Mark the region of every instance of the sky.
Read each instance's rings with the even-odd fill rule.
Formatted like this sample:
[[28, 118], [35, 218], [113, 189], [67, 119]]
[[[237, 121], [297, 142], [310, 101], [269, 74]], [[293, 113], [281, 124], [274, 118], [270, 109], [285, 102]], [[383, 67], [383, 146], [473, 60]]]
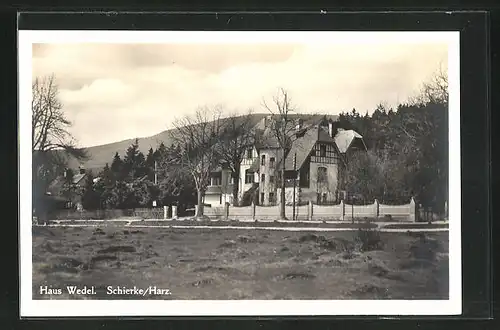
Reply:
[[371, 113], [381, 101], [393, 107], [417, 92], [422, 83], [440, 68], [447, 69], [448, 44], [435, 42], [395, 43], [249, 43], [241, 44], [219, 42], [213, 43], [60, 43], [34, 43], [32, 49], [32, 78], [54, 74], [58, 85], [59, 97], [68, 118], [73, 124], [70, 130], [80, 146], [87, 147], [138, 137], [151, 136], [171, 127], [175, 119], [192, 113], [200, 106], [222, 106], [229, 112], [243, 113], [250, 109], [257, 113], [264, 113], [263, 100], [270, 102], [280, 87], [286, 89], [297, 112], [335, 114], [355, 108], [362, 113]]

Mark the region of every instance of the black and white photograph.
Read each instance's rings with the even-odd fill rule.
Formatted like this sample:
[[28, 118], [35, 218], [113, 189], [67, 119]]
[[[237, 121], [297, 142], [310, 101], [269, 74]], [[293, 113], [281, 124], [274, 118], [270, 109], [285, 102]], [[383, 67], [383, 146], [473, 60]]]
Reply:
[[217, 31], [24, 31], [19, 31], [19, 94], [20, 168], [21, 316], [309, 315], [456, 315], [461, 313], [459, 32]]

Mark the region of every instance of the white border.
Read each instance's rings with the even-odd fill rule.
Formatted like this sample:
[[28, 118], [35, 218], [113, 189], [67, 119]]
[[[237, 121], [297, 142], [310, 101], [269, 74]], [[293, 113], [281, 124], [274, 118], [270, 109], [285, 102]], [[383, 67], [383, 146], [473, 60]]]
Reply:
[[[268, 32], [158, 31], [35, 31], [22, 30], [18, 32], [19, 68], [19, 143], [20, 243], [20, 317], [118, 316], [218, 316], [355, 315], [459, 315], [462, 311], [461, 246], [460, 128], [459, 32], [279, 32]], [[448, 73], [449, 81], [449, 215], [450, 282], [449, 300], [436, 301], [400, 300], [285, 300], [281, 301], [265, 300], [232, 300], [228, 301], [186, 300], [147, 301], [139, 300], [32, 300], [31, 173], [31, 117], [32, 43], [80, 43], [84, 42], [101, 43], [163, 43], [167, 42], [186, 43], [279, 43], [307, 43], [330, 42], [347, 44], [368, 43], [447, 43], [449, 47]]]

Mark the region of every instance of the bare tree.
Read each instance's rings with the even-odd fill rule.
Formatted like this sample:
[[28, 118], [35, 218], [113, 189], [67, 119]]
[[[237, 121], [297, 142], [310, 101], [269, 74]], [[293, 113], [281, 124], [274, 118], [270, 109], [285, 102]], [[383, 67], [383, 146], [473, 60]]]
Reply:
[[273, 98], [272, 105], [269, 105], [264, 99], [263, 104], [264, 108], [271, 113], [271, 119], [269, 125], [271, 135], [275, 138], [280, 150], [281, 162], [281, 178], [280, 183], [281, 187], [280, 196], [280, 219], [286, 219], [285, 208], [286, 197], [285, 190], [285, 170], [286, 172], [285, 158], [288, 152], [291, 148], [294, 141], [298, 138], [296, 124], [297, 126], [297, 116], [294, 114], [296, 110], [292, 104], [288, 92], [281, 87]]
[[449, 98], [449, 94], [448, 77], [447, 72], [440, 66], [439, 68], [432, 76], [429, 80], [423, 83], [417, 96], [415, 96], [410, 98], [409, 103], [415, 105], [422, 105], [430, 103], [441, 104], [448, 105]]
[[62, 103], [58, 100], [58, 87], [56, 83], [54, 74], [41, 78], [37, 77], [32, 84], [32, 155], [33, 161], [32, 168], [34, 201], [44, 195], [49, 184], [54, 180], [57, 175], [67, 164], [68, 157], [72, 157], [81, 161], [88, 158], [86, 151], [76, 146], [76, 141], [68, 129], [71, 127], [71, 123], [65, 116]]
[[221, 112], [221, 107], [215, 107], [211, 109], [208, 107], [202, 107], [197, 110], [193, 116], [188, 116], [178, 119], [174, 122], [174, 128], [171, 132], [172, 143], [179, 146], [178, 156], [180, 157], [182, 166], [187, 169], [192, 176], [194, 180], [197, 192], [197, 200], [196, 217], [199, 218], [203, 216], [203, 201], [205, 193], [209, 183], [211, 173], [219, 165], [218, 152], [217, 154], [219, 139], [222, 127]]
[[245, 115], [239, 116], [233, 114], [223, 119], [223, 127], [220, 138], [219, 153], [223, 161], [228, 165], [232, 172], [233, 182], [232, 192], [233, 196], [233, 205], [236, 206], [239, 204], [238, 199], [240, 168], [246, 150], [255, 144], [256, 137], [256, 133], [254, 129], [254, 125], [252, 112], [250, 109]]

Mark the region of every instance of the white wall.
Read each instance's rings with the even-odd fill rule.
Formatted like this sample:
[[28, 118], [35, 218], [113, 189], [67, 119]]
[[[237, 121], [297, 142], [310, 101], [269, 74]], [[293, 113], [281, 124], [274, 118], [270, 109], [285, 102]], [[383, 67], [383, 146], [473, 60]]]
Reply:
[[208, 194], [210, 195], [205, 195], [205, 203], [207, 204], [211, 204], [212, 206], [221, 205], [220, 200], [220, 194]]
[[[308, 201], [313, 201], [315, 204], [317, 200], [317, 195], [318, 191], [320, 194], [327, 193], [327, 202], [336, 202], [336, 192], [338, 189], [338, 179], [339, 179], [338, 166], [339, 165], [335, 164], [310, 163], [310, 181], [309, 188], [301, 188], [301, 192], [300, 197], [301, 202]], [[327, 184], [318, 184], [317, 180], [318, 176], [318, 167], [323, 167], [327, 168]]]
[[[277, 175], [277, 169], [276, 171], [278, 156], [278, 149], [265, 149], [260, 151], [259, 158], [259, 163], [260, 167], [259, 172], [259, 201], [261, 205], [270, 205], [269, 197], [269, 193], [274, 193], [276, 201], [278, 200], [276, 193], [277, 184], [276, 186]], [[270, 158], [274, 156], [275, 160], [274, 167], [270, 167]], [[265, 155], [265, 164], [262, 166], [261, 161], [263, 155]], [[261, 181], [261, 177], [263, 173], [265, 176], [265, 181], [263, 184]], [[274, 175], [274, 183], [270, 183], [270, 177]], [[264, 201], [262, 204], [261, 197], [262, 192], [264, 195]]]

